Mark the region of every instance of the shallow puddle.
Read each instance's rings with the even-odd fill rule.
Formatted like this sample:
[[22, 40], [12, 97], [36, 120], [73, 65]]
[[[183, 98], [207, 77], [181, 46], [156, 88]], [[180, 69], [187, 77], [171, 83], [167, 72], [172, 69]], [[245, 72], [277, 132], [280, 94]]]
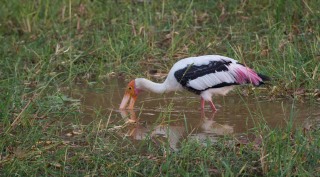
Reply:
[[264, 122], [271, 128], [282, 127], [291, 119], [296, 125], [301, 124], [305, 125], [312, 120], [320, 120], [320, 111], [316, 108], [319, 106], [305, 103], [299, 103], [293, 104], [293, 100], [285, 100], [269, 101], [260, 95], [243, 97], [235, 91], [231, 92], [226, 97], [214, 97], [213, 100], [218, 110], [214, 115], [208, 105], [206, 108], [206, 118], [201, 117], [200, 106], [200, 97], [186, 91], [182, 92], [160, 95], [145, 92], [140, 94], [135, 105], [136, 109], [131, 111], [120, 111], [118, 108], [124, 93], [125, 88], [127, 83], [121, 80], [114, 79], [100, 85], [96, 84], [84, 86], [85, 85], [76, 85], [72, 90], [69, 96], [73, 98], [81, 100], [81, 110], [82, 114], [81, 121], [82, 124], [89, 124], [97, 119], [101, 119], [109, 127], [113, 127], [113, 129], [121, 129], [122, 135], [130, 137], [135, 140], [140, 140], [155, 137], [163, 137], [167, 139], [173, 149], [177, 149], [179, 142], [186, 137], [205, 141], [208, 137], [211, 141], [216, 141], [219, 136], [229, 134], [234, 134], [238, 135], [251, 129]]

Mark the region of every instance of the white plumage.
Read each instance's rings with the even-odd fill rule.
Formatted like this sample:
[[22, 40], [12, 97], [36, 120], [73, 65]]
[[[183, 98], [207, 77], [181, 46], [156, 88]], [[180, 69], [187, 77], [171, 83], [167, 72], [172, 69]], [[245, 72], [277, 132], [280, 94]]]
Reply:
[[211, 73], [197, 78], [188, 82], [187, 86], [191, 87], [197, 90], [203, 90], [212, 86], [220, 84], [224, 82], [228, 83], [232, 83], [235, 82], [235, 79], [230, 73], [226, 72], [218, 72], [216, 73]]
[[163, 83], [159, 84], [143, 78], [138, 78], [131, 81], [128, 85], [126, 93], [120, 106], [120, 109], [124, 109], [131, 96], [130, 106], [127, 108], [132, 109], [136, 100], [138, 94], [142, 91], [149, 91], [157, 93], [163, 93], [182, 90], [184, 88], [192, 92], [200, 95], [201, 99], [201, 107], [203, 111], [205, 101], [208, 101], [213, 111], [217, 111], [212, 101], [212, 95], [225, 95], [236, 85], [250, 83], [256, 86], [262, 84], [264, 80], [268, 80], [268, 77], [258, 74], [251, 69], [239, 63], [235, 60], [230, 58], [218, 55], [205, 55], [207, 56], [191, 57], [183, 59], [175, 63], [169, 72], [167, 78]]

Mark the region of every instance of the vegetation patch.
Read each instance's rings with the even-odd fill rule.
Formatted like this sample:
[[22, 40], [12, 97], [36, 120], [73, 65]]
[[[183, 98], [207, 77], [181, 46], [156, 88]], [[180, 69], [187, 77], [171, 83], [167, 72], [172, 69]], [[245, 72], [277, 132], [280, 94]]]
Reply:
[[133, 78], [138, 76], [151, 77], [156, 73], [160, 74], [159, 80], [163, 79], [162, 73], [167, 73], [175, 62], [182, 58], [210, 54], [218, 54], [234, 58], [264, 74], [270, 76], [272, 80], [266, 87], [265, 91], [269, 99], [288, 98], [302, 102], [311, 102], [318, 106], [320, 99], [320, 49], [320, 25], [320, 13], [319, 2], [315, 0], [291, 1], [236, 1], [232, 0], [222, 1], [197, 0], [189, 1], [116, 0], [104, 1], [99, 0], [83, 1], [78, 0], [50, 1], [24, 1], [13, 0], [2, 2], [0, 8], [0, 68], [0, 175], [5, 176], [17, 175], [22, 176], [94, 176], [160, 176], [164, 175], [197, 176], [221, 175], [294, 176], [316, 176], [320, 171], [319, 117], [311, 126], [293, 127], [290, 121], [284, 129], [271, 129], [262, 123], [241, 138], [236, 135], [223, 136], [215, 143], [186, 139], [182, 141], [178, 151], [172, 150], [166, 141], [160, 138], [142, 140], [138, 144], [128, 137], [123, 136], [123, 129], [114, 126], [125, 122], [113, 122], [113, 114], [101, 115], [97, 113], [97, 119], [86, 126], [81, 124], [81, 102], [67, 95], [75, 83], [85, 83], [100, 82], [111, 77], [122, 78]]

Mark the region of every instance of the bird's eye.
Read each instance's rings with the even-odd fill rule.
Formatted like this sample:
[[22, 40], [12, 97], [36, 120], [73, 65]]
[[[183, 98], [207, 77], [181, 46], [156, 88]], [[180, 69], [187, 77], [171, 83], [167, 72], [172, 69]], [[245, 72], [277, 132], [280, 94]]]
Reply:
[[133, 89], [131, 88], [133, 87], [128, 87], [129, 90]]

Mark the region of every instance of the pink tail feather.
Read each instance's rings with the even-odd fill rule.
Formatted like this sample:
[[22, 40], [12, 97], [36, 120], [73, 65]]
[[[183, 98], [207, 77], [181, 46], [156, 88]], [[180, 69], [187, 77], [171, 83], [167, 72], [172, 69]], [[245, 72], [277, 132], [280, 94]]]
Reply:
[[235, 76], [236, 80], [239, 84], [243, 84], [250, 83], [256, 86], [260, 85], [263, 81], [258, 75], [256, 72], [249, 68], [241, 65], [237, 66], [239, 67], [234, 68]]

